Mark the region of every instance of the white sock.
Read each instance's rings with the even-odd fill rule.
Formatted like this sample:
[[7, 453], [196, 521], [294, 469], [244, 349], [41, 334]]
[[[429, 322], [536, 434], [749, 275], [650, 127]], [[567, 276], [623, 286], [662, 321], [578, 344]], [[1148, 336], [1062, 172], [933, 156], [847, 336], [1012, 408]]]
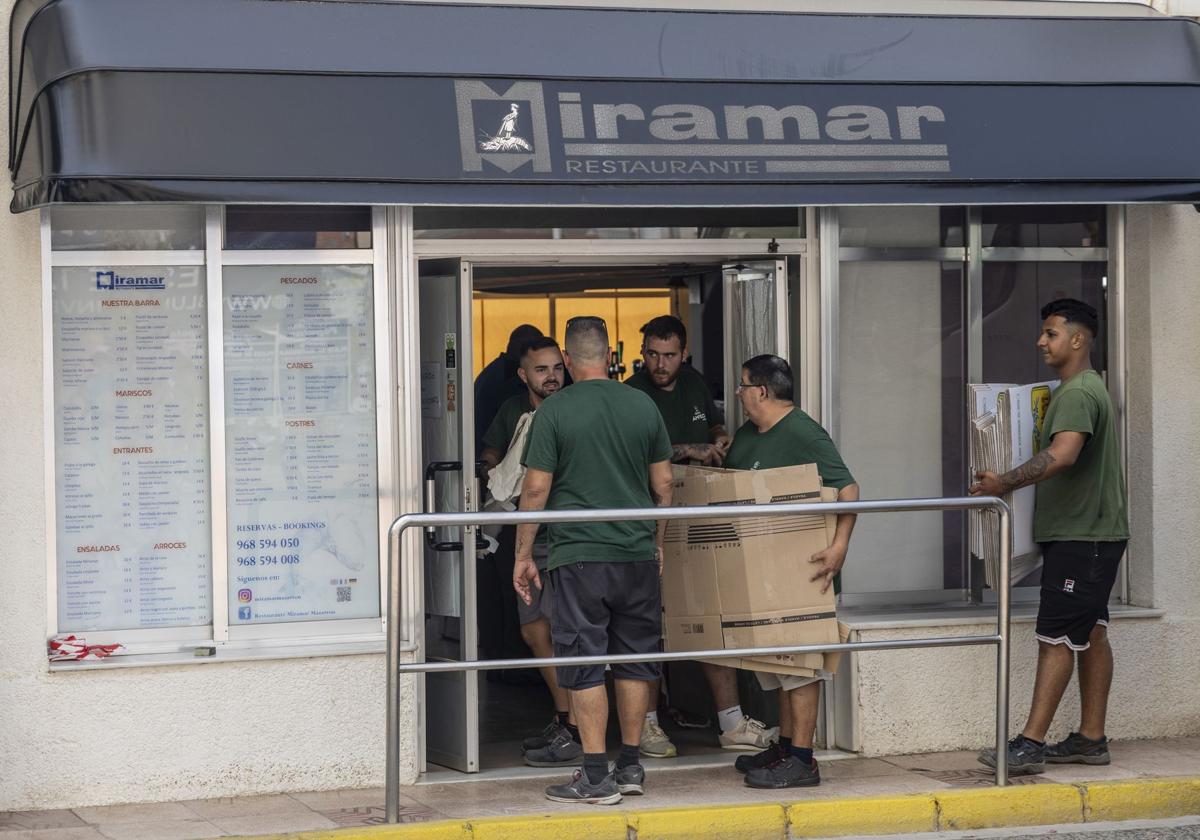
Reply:
[[657, 710], [646, 713], [646, 720], [650, 721], [657, 725], [658, 723], [658, 715]]
[[722, 733], [727, 733], [737, 727], [741, 722], [744, 716], [740, 704], [729, 708], [718, 711], [718, 721]]

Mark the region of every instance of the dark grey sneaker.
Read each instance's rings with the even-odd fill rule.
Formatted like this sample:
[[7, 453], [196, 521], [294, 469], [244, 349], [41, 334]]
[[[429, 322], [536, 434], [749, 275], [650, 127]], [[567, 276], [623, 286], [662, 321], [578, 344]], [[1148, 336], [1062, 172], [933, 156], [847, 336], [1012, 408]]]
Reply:
[[[1046, 746], [1038, 744], [1022, 735], [1018, 735], [1009, 741], [1007, 750], [1008, 772], [1012, 775], [1030, 775], [1044, 773], [1046, 757]], [[995, 748], [989, 748], [981, 751], [978, 756], [978, 762], [994, 769], [997, 765]]]
[[788, 753], [777, 742], [771, 744], [765, 749], [751, 755], [738, 756], [734, 764], [735, 771], [744, 774], [756, 769], [760, 769], [768, 766], [787, 757]]
[[815, 759], [807, 765], [794, 756], [789, 755], [779, 760], [771, 763], [767, 766], [750, 770], [745, 777], [745, 785], [753, 788], [766, 789], [779, 789], [797, 787], [815, 786], [820, 784], [820, 777], [818, 765]]
[[1091, 765], [1110, 765], [1109, 740], [1105, 737], [1095, 741], [1073, 731], [1066, 739], [1054, 744], [1048, 744], [1045, 749], [1045, 761], [1051, 763], [1075, 763]]
[[644, 794], [645, 770], [639, 763], [622, 768], [614, 768], [614, 774], [617, 786], [621, 794], [640, 795]]
[[553, 802], [610, 805], [620, 803], [622, 796], [612, 771], [597, 784], [592, 784], [582, 770], [576, 770], [570, 782], [547, 787], [545, 791], [546, 798]]
[[579, 765], [582, 761], [583, 751], [581, 744], [572, 739], [568, 731], [564, 727], [548, 745], [543, 748], [525, 751], [524, 760], [528, 766], [537, 767], [549, 767]]
[[537, 735], [525, 738], [522, 745], [522, 751], [525, 752], [542, 749], [550, 745], [560, 731], [566, 731], [566, 728], [560, 723], [556, 717]]

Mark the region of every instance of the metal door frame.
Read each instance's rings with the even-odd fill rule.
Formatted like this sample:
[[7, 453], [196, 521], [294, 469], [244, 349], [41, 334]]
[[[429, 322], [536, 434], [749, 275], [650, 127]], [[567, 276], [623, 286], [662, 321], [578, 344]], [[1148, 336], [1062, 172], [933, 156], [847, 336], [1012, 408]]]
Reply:
[[[804, 239], [771, 240], [414, 240], [411, 206], [388, 207], [393, 275], [396, 279], [396, 324], [401, 325], [395, 340], [400, 439], [396, 448], [400, 481], [397, 497], [399, 509], [424, 510], [421, 441], [419, 309], [419, 261], [437, 259], [460, 260], [460, 300], [465, 300], [464, 322], [459, 341], [460, 358], [473, 343], [472, 279], [475, 268], [525, 266], [667, 265], [701, 260], [726, 263], [776, 261], [783, 269], [777, 275], [776, 318], [781, 356], [789, 353], [788, 260], [796, 260], [800, 294], [811, 280], [808, 272], [815, 230]], [[417, 659], [425, 660], [423, 563], [404, 563], [401, 569], [400, 644], [415, 648]], [[463, 421], [464, 434], [474, 435], [474, 389], [461, 389], [469, 374], [473, 384], [473, 357], [460, 365], [460, 403], [470, 416]], [[424, 680], [418, 680], [418, 770], [427, 770]], [[820, 382], [817, 359], [797, 366], [797, 396], [807, 393], [805, 382]], [[422, 557], [420, 529], [410, 529], [400, 536], [405, 557]], [[478, 725], [469, 735], [478, 757]], [[474, 599], [474, 576], [470, 577], [470, 597]], [[473, 605], [464, 586], [464, 602]], [[418, 457], [402, 457], [403, 452], [418, 453]], [[477, 650], [477, 624], [472, 647]]]

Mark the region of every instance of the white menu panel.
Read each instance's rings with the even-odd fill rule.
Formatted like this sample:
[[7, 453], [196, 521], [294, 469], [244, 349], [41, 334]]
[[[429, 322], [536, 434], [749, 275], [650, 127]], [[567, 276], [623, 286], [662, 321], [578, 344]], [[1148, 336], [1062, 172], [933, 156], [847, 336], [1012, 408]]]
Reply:
[[202, 267], [54, 267], [52, 277], [54, 369], [58, 630], [72, 631], [203, 625], [211, 622], [211, 539], [209, 519], [208, 424], [205, 287]]
[[370, 266], [310, 266], [227, 267], [224, 272], [224, 327], [230, 624], [375, 617], [379, 615], [377, 472], [372, 277]]

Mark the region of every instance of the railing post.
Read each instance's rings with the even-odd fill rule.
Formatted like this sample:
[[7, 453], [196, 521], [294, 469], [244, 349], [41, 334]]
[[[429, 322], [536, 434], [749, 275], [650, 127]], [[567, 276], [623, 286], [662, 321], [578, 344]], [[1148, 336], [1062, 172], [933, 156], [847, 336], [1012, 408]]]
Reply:
[[386, 818], [390, 825], [399, 821], [399, 792], [400, 728], [399, 724], [400, 684], [399, 672], [401, 640], [402, 586], [400, 563], [400, 544], [405, 525], [405, 517], [400, 517], [388, 528], [387, 583], [388, 606], [387, 611], [388, 619], [386, 633], [387, 655], [386, 760], [385, 766]]
[[996, 699], [996, 786], [1005, 786], [1008, 781], [1007, 748], [1009, 715], [1010, 638], [1012, 534], [1010, 513], [1007, 506], [1001, 505], [997, 507], [999, 515], [999, 540], [1000, 556], [999, 569], [997, 634], [1000, 638], [997, 647]]

